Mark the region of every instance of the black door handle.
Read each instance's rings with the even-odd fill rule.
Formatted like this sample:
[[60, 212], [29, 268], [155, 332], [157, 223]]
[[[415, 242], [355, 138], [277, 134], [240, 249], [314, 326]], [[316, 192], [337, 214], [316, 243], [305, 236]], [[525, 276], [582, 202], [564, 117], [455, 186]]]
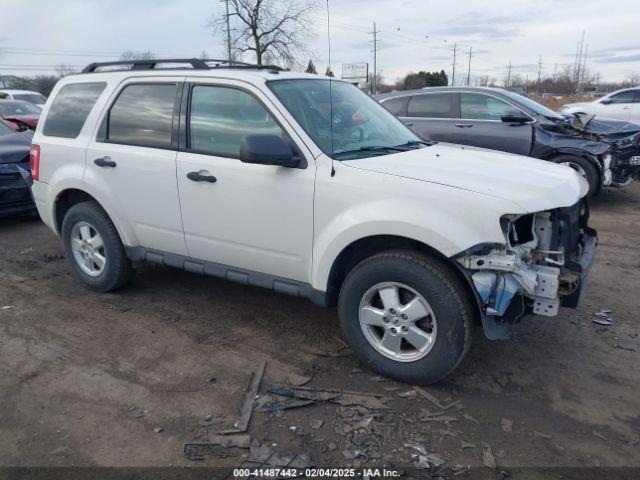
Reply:
[[213, 183], [217, 182], [217, 178], [215, 176], [211, 175], [205, 175], [201, 174], [198, 172], [190, 172], [186, 175], [191, 181]]
[[454, 126], [461, 128], [470, 128], [474, 126], [472, 124], [464, 123], [458, 123]]
[[101, 167], [108, 167], [113, 168], [117, 166], [117, 163], [111, 160], [110, 157], [106, 156], [105, 157], [94, 160], [94, 164]]

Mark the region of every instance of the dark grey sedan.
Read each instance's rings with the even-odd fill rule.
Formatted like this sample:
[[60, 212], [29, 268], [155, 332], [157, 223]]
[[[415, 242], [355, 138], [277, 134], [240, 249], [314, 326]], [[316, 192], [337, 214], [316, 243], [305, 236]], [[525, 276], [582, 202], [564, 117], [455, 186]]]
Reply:
[[476, 87], [437, 87], [418, 90], [394, 92], [377, 96], [378, 101], [426, 140], [447, 142], [493, 149], [566, 164], [574, 168], [587, 179], [590, 185], [590, 195], [594, 194], [604, 185], [614, 185], [620, 179], [616, 178], [617, 163], [615, 158], [615, 150], [610, 143], [601, 140], [598, 136], [575, 127], [571, 121], [546, 107], [519, 94], [496, 88]]

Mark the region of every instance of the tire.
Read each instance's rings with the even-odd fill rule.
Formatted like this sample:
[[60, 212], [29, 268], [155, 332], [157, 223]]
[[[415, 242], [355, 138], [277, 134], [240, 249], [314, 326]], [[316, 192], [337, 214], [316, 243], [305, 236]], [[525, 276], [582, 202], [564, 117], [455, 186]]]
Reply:
[[[66, 255], [71, 265], [75, 277], [92, 290], [99, 292], [108, 292], [123, 287], [131, 281], [134, 271], [132, 264], [127, 256], [123, 245], [115, 227], [108, 216], [100, 206], [93, 202], [82, 202], [71, 207], [65, 215], [62, 226], [62, 237]], [[85, 237], [91, 238], [92, 242], [82, 242]], [[104, 262], [98, 262], [99, 257], [103, 258]], [[91, 272], [90, 262], [95, 271]], [[95, 257], [96, 262], [88, 261]], [[89, 236], [82, 235], [89, 231]], [[73, 239], [80, 240], [79, 243]]]
[[[403, 382], [425, 385], [437, 382], [451, 373], [465, 357], [471, 342], [472, 322], [474, 315], [473, 306], [458, 278], [442, 263], [418, 252], [405, 251], [379, 253], [363, 261], [350, 271], [341, 288], [338, 307], [339, 319], [345, 338], [359, 358], [364, 364], [381, 374]], [[380, 346], [374, 346], [375, 340], [390, 334], [393, 327], [398, 332], [404, 331], [403, 326], [409, 329], [401, 335], [399, 354], [382, 353]], [[395, 314], [385, 306], [380, 293], [370, 293], [382, 285], [386, 299], [394, 284], [399, 286], [401, 308], [395, 310]], [[362, 325], [361, 321], [365, 316], [363, 305], [367, 311], [375, 311], [371, 318], [378, 323], [380, 310], [385, 313], [387, 321], [381, 325]], [[399, 318], [398, 312], [415, 312], [427, 308], [429, 315], [413, 323], [408, 319]], [[409, 340], [420, 339], [416, 344], [423, 342], [425, 336], [431, 336], [429, 344], [422, 353]], [[416, 298], [420, 307], [411, 310], [405, 308], [410, 304], [415, 305]], [[420, 335], [415, 336], [415, 326], [421, 330]]]
[[560, 155], [552, 159], [553, 162], [561, 164], [566, 164], [573, 168], [587, 180], [589, 187], [588, 196], [591, 197], [597, 194], [600, 188], [600, 175], [598, 170], [591, 161], [582, 157], [571, 155]]

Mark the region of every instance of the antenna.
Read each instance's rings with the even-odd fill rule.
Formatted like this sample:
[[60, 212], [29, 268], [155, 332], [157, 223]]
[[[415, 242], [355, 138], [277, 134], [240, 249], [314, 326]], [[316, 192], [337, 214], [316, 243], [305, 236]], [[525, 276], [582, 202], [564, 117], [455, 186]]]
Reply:
[[[333, 160], [334, 152], [334, 146], [333, 123], [333, 108], [332, 85], [332, 76], [329, 76], [330, 109], [330, 116], [329, 120], [331, 141], [331, 177], [335, 176], [334, 159]], [[333, 71], [331, 68], [331, 51], [330, 28], [330, 17], [329, 0], [326, 0], [327, 4], [327, 29], [328, 51], [328, 55], [329, 69], [332, 73]]]

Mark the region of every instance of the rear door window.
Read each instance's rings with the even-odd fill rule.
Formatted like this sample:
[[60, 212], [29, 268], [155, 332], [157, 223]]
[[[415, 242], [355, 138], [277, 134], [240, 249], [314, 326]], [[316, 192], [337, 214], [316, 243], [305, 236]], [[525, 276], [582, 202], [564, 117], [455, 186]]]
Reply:
[[427, 118], [454, 118], [455, 114], [455, 93], [433, 93], [429, 94], [422, 94], [412, 96], [409, 102], [407, 115], [410, 117]]
[[69, 138], [76, 138], [79, 134], [88, 116], [100, 95], [106, 87], [106, 83], [102, 82], [90, 83], [69, 84], [62, 87], [52, 103], [46, 118], [43, 130], [43, 134], [47, 136]]
[[112, 106], [108, 117], [106, 138], [108, 142], [122, 144], [155, 148], [170, 148], [172, 143], [172, 131], [175, 105], [178, 88], [177, 84], [162, 84], [132, 84], [125, 87]]

